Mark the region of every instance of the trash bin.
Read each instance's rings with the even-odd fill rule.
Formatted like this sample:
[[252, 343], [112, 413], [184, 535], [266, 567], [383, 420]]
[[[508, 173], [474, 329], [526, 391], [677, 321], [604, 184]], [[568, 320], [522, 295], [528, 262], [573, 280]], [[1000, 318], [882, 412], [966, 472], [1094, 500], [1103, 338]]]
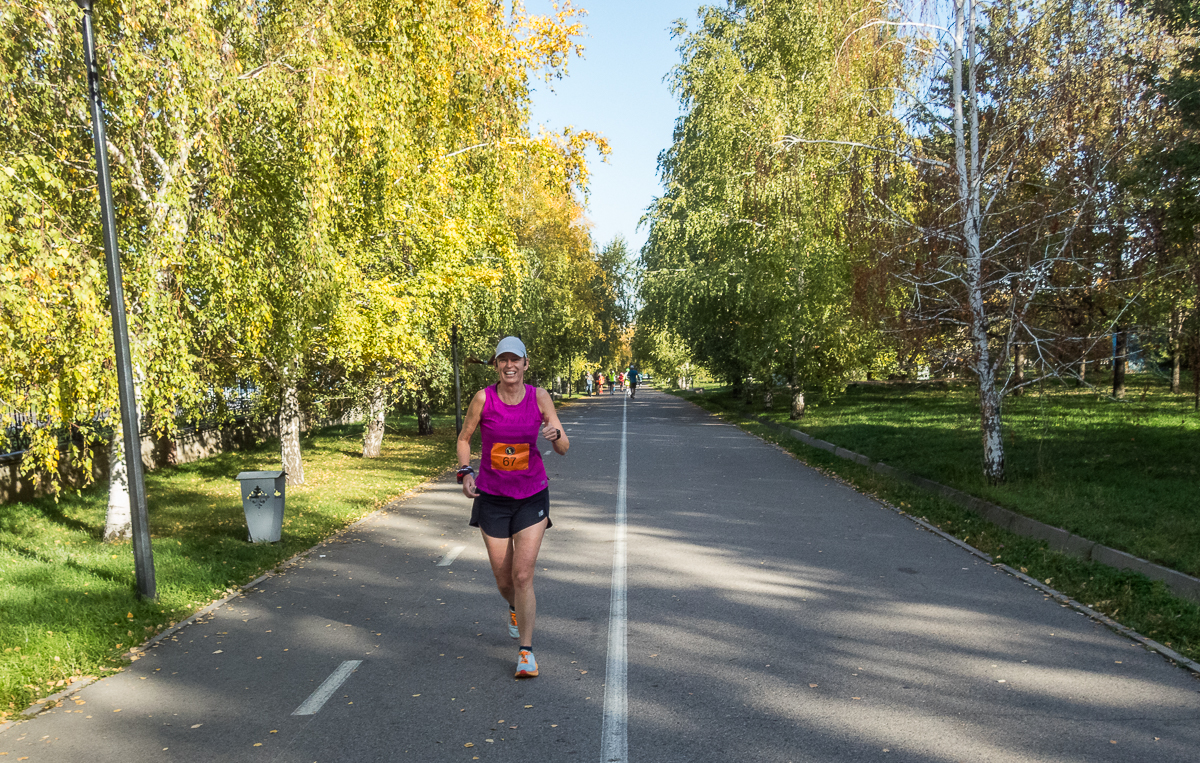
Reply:
[[240, 481], [244, 512], [249, 532], [249, 540], [254, 543], [267, 542], [278, 542], [281, 538], [285, 501], [285, 483], [286, 471], [252, 471], [239, 473], [236, 478]]

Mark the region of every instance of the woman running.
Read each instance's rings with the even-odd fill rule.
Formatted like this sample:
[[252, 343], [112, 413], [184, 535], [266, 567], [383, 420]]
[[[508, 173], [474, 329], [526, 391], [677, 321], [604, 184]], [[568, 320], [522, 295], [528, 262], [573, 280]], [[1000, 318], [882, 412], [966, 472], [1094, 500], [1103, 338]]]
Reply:
[[[539, 434], [550, 442], [558, 455], [565, 455], [570, 447], [548, 391], [523, 383], [528, 361], [525, 347], [519, 338], [508, 336], [500, 341], [491, 360], [499, 376], [498, 383], [478, 392], [472, 400], [456, 444], [460, 466], [456, 474], [466, 496], [474, 499], [470, 525], [480, 528], [499, 592], [509, 604], [510, 636], [518, 639], [519, 649], [516, 678], [537, 677], [538, 667], [532, 648], [537, 609], [533, 581], [537, 558], [545, 530], [551, 527], [547, 478], [537, 442]], [[477, 427], [481, 427], [482, 453], [478, 478], [470, 465], [471, 439]]]

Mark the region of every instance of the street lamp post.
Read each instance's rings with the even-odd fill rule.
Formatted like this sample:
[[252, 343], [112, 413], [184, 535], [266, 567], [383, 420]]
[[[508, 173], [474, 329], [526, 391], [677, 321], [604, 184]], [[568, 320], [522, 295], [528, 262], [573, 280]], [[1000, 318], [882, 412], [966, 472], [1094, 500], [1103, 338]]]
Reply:
[[156, 599], [156, 589], [152, 549], [150, 542], [138, 419], [119, 255], [117, 244], [110, 177], [92, 19], [92, 0], [74, 0], [83, 12], [82, 29], [100, 199], [103, 239], [107, 267], [116, 359], [116, 364], [131, 512], [133, 551], [138, 592], [144, 599]]

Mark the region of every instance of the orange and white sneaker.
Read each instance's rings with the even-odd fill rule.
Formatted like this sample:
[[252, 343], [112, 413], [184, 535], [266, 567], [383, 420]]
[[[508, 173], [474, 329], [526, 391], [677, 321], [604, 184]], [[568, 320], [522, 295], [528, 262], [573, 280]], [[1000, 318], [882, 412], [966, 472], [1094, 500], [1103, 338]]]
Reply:
[[519, 657], [515, 674], [515, 678], [531, 678], [538, 676], [538, 669], [536, 660], [533, 652], [527, 649], [521, 649], [519, 653]]
[[516, 612], [510, 609], [510, 616], [509, 633], [512, 639], [517, 639], [520, 637]]

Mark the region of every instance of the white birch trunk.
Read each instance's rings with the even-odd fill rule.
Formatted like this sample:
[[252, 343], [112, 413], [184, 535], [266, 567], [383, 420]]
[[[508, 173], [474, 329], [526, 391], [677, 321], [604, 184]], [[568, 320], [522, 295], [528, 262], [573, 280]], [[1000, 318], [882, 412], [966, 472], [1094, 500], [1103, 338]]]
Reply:
[[381, 454], [384, 435], [384, 421], [386, 406], [385, 388], [381, 380], [376, 381], [370, 392], [368, 403], [368, 414], [362, 454], [364, 458], [376, 458]]
[[789, 417], [792, 421], [804, 417], [806, 406], [804, 392], [800, 387], [797, 386], [792, 388], [791, 401], [791, 409]]
[[287, 474], [287, 486], [304, 484], [304, 474], [301, 456], [300, 439], [301, 417], [298, 388], [294, 379], [286, 378], [283, 386], [279, 419], [281, 442], [281, 458], [282, 468]]
[[103, 541], [109, 543], [128, 539], [132, 536], [131, 513], [127, 465], [124, 456], [123, 429], [119, 426], [114, 429], [113, 436], [108, 445], [109, 492]]
[[[1004, 482], [1004, 460], [1001, 412], [1001, 396], [996, 384], [989, 343], [987, 306], [984, 296], [984, 278], [981, 244], [981, 228], [978, 101], [975, 61], [975, 8], [972, 0], [961, 0], [955, 4], [955, 32], [952, 81], [953, 95], [956, 167], [959, 179], [959, 201], [963, 216], [962, 236], [966, 254], [965, 279], [969, 317], [969, 336], [973, 349], [970, 366], [978, 381], [985, 476], [991, 485]], [[964, 40], [966, 49], [969, 80], [967, 93], [963, 93]], [[963, 104], [969, 107], [970, 126], [968, 136]], [[968, 168], [968, 139], [971, 163]], [[966, 5], [970, 2], [969, 17]]]

